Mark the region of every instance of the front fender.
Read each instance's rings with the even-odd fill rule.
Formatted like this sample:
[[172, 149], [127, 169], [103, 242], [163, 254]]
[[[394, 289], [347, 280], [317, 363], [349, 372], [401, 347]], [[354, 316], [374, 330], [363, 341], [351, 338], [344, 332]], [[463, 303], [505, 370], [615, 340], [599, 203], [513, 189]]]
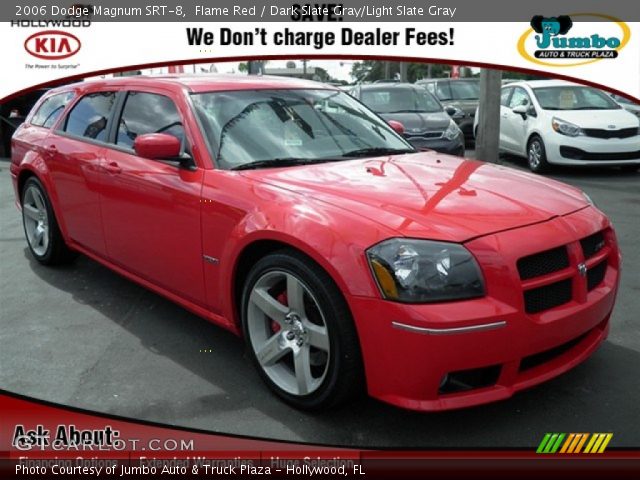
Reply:
[[[328, 273], [347, 298], [351, 296], [379, 296], [378, 289], [370, 272], [364, 251], [369, 247], [387, 238], [394, 236], [393, 230], [335, 206], [272, 186], [224, 174], [219, 174], [214, 192], [205, 184], [203, 191], [203, 254], [217, 259], [219, 263], [205, 265], [205, 276], [212, 309], [232, 321], [236, 319], [234, 300], [235, 282], [239, 259], [244, 251], [257, 241], [271, 241], [292, 247], [310, 257]], [[234, 195], [225, 196], [224, 202], [211, 198], [229, 190], [237, 191]]]

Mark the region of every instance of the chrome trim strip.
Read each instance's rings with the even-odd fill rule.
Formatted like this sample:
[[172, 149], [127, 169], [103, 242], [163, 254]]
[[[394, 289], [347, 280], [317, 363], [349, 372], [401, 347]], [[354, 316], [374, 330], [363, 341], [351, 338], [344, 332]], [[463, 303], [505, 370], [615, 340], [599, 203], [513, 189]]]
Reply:
[[208, 255], [203, 255], [203, 259], [207, 262], [213, 264], [217, 264], [219, 263], [219, 259], [216, 258]]
[[462, 327], [444, 328], [432, 328], [420, 327], [404, 324], [399, 322], [393, 321], [392, 326], [397, 329], [403, 330], [426, 335], [449, 335], [473, 332], [492, 330], [506, 326], [506, 321], [499, 321], [491, 323], [481, 324]]

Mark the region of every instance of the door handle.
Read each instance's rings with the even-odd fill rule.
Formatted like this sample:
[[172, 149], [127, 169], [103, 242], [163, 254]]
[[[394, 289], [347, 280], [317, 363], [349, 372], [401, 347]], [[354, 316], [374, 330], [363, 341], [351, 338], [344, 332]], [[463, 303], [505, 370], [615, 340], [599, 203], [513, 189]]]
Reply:
[[105, 170], [109, 173], [114, 174], [118, 174], [122, 172], [122, 170], [116, 162], [110, 162], [105, 166]]

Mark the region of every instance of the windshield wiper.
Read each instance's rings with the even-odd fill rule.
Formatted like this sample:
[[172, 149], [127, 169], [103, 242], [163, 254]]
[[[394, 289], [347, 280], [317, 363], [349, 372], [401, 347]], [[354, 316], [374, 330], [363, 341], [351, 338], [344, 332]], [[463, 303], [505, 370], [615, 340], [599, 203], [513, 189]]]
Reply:
[[294, 166], [299, 165], [303, 165], [315, 162], [317, 160], [292, 157], [284, 157], [282, 158], [277, 158], [250, 162], [232, 167], [230, 170], [246, 170], [262, 168]]
[[416, 153], [416, 150], [412, 149], [397, 149], [385, 147], [370, 147], [351, 151], [346, 153], [341, 156], [346, 157], [363, 157], [379, 155], [393, 155], [411, 153]]

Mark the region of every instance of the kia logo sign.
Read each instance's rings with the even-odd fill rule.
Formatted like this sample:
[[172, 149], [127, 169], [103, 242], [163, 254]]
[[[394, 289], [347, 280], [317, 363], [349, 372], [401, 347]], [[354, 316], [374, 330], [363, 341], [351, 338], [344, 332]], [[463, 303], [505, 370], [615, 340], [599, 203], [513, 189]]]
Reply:
[[36, 33], [28, 37], [24, 43], [25, 50], [31, 55], [40, 59], [53, 60], [58, 60], [70, 57], [78, 52], [81, 47], [81, 41], [74, 35], [67, 32], [56, 30], [48, 30]]

